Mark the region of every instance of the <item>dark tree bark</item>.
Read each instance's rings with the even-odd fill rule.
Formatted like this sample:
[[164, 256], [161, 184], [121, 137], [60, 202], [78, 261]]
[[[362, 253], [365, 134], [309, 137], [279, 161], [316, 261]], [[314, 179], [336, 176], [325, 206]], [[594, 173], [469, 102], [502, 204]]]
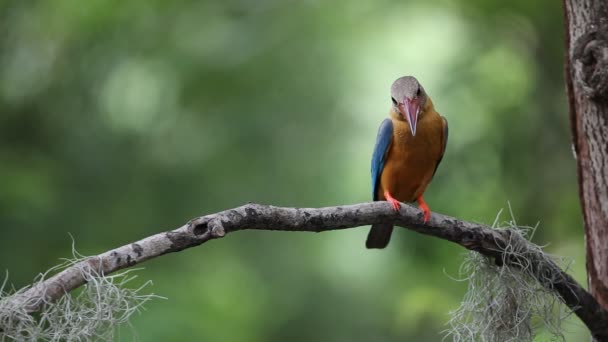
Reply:
[[573, 139], [573, 147], [577, 160], [579, 191], [585, 225], [587, 267], [589, 291], [604, 308], [608, 308], [608, 0], [564, 0], [566, 55], [565, 72]]

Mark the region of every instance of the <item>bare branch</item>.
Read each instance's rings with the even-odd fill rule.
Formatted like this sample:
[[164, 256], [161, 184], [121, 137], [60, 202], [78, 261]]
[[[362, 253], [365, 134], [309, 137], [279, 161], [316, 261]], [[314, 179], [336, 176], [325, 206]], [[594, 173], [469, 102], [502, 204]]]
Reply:
[[587, 326], [595, 338], [601, 341], [608, 341], [608, 312], [600, 307], [595, 299], [576, 281], [546, 257], [538, 247], [525, 240], [527, 251], [516, 255], [506, 253], [505, 249], [513, 239], [523, 238], [513, 231], [492, 229], [487, 226], [464, 221], [451, 217], [434, 213], [428, 223], [424, 224], [420, 210], [409, 205], [402, 204], [400, 212], [396, 213], [383, 201], [322, 208], [288, 208], [251, 204], [194, 219], [177, 229], [153, 235], [80, 262], [16, 295], [31, 313], [41, 310], [44, 304], [55, 300], [86, 283], [85, 274], [106, 275], [162, 255], [200, 245], [210, 240], [223, 237], [228, 233], [246, 229], [319, 232], [350, 228], [384, 222], [391, 222], [422, 234], [429, 235], [453, 242], [492, 258], [497, 265], [506, 265], [517, 268], [523, 265], [530, 265], [542, 285], [556, 294]]

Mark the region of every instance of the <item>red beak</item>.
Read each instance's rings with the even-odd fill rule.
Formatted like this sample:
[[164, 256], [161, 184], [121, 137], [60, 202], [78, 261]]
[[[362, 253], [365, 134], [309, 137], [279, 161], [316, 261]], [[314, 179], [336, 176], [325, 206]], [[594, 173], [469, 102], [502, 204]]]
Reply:
[[420, 109], [419, 100], [417, 99], [410, 99], [406, 97], [403, 104], [399, 104], [399, 108], [402, 114], [407, 120], [411, 130], [412, 136], [415, 136], [416, 132], [417, 120]]

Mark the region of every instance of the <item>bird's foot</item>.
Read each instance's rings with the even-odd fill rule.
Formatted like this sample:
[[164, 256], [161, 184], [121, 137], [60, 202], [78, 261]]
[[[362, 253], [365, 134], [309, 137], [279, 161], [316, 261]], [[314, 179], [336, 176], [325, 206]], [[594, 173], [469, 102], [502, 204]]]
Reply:
[[385, 190], [384, 195], [385, 199], [391, 204], [394, 211], [398, 212], [400, 209], [400, 202], [391, 196], [389, 192]]
[[424, 223], [426, 223], [429, 221], [430, 217], [430, 210], [428, 206], [421, 195], [417, 199], [417, 201], [419, 205], [419, 207], [422, 211], [424, 215]]

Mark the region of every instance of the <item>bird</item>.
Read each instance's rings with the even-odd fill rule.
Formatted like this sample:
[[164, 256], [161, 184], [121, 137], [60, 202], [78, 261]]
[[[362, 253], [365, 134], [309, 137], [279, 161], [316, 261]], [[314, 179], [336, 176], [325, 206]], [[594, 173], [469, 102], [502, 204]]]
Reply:
[[[371, 167], [372, 195], [374, 201], [388, 201], [394, 211], [399, 211], [401, 202], [417, 202], [425, 224], [430, 218], [430, 210], [423, 197], [424, 192], [431, 181], [444, 155], [448, 138], [448, 121], [436, 111], [432, 101], [418, 80], [412, 76], [403, 76], [394, 81], [391, 87], [391, 97], [392, 105], [388, 117], [381, 123], [372, 156]], [[377, 223], [372, 226], [366, 239], [366, 247], [382, 249], [388, 245], [393, 229], [393, 223]]]

